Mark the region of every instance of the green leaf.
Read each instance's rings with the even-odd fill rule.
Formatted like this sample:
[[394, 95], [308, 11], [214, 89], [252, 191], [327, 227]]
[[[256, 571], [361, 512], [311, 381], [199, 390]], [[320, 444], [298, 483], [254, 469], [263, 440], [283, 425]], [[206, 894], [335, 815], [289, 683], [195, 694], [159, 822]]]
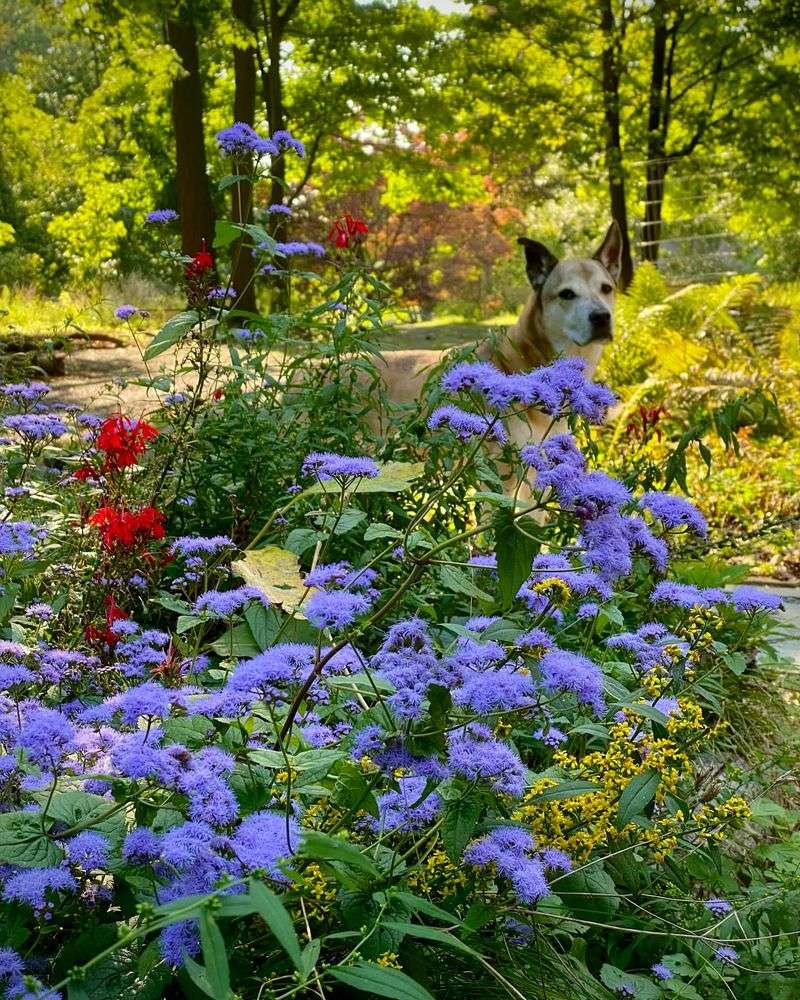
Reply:
[[426, 899], [405, 891], [399, 891], [392, 894], [392, 898], [397, 900], [412, 912], [419, 912], [451, 924], [460, 922], [457, 917]]
[[[519, 589], [531, 573], [532, 561], [539, 548], [539, 543], [520, 531], [513, 516], [513, 510], [509, 508], [499, 508], [495, 514], [493, 521], [500, 596], [504, 608], [511, 606]], [[526, 528], [531, 523], [530, 519], [518, 519], [525, 521]]]
[[200, 913], [200, 938], [206, 973], [211, 990], [211, 996], [216, 1000], [228, 1000], [230, 993], [230, 976], [225, 942], [219, 927], [206, 907]]
[[[394, 461], [379, 464], [380, 471], [378, 476], [371, 479], [361, 478], [347, 488], [348, 493], [365, 493], [400, 492], [408, 489], [413, 481], [421, 476], [424, 471], [424, 462], [405, 463]], [[322, 493], [337, 495], [341, 492], [338, 483], [329, 481], [315, 483], [303, 491], [302, 496]]]
[[198, 963], [187, 954], [184, 954], [184, 966], [192, 982], [204, 993], [213, 998], [214, 994], [204, 967]]
[[303, 981], [306, 981], [310, 976], [318, 961], [321, 949], [321, 941], [318, 939], [312, 939], [305, 946], [301, 954], [301, 967], [300, 971]]
[[58, 864], [63, 859], [63, 853], [42, 829], [41, 815], [30, 813], [15, 812], [0, 815], [0, 863], [11, 864], [27, 868], [50, 867]]
[[[225, 190], [235, 184], [241, 182], [250, 182], [251, 178], [247, 175], [235, 175], [231, 174], [224, 177], [218, 182], [217, 189], [219, 191]], [[214, 246], [216, 248], [223, 246], [227, 246], [231, 240], [221, 244], [218, 242], [220, 222], [216, 223]]]
[[487, 603], [492, 602], [493, 598], [487, 593], [474, 584], [468, 575], [457, 567], [446, 565], [440, 568], [440, 578], [443, 585], [447, 589]]
[[303, 834], [301, 849], [303, 855], [309, 858], [343, 862], [341, 863], [377, 878], [380, 874], [374, 863], [356, 847], [343, 839], [330, 836], [317, 831], [306, 830]]
[[732, 651], [725, 654], [721, 657], [723, 661], [726, 665], [735, 675], [740, 676], [747, 670], [748, 664], [744, 655], [739, 652]]
[[143, 357], [145, 361], [152, 360], [178, 342], [184, 334], [188, 332], [200, 319], [198, 311], [188, 310], [173, 316], [155, 336], [145, 351]]
[[336, 780], [336, 784], [330, 797], [330, 801], [334, 804], [352, 812], [362, 810], [378, 818], [379, 814], [377, 803], [366, 778], [361, 770], [348, 761], [343, 767]]
[[249, 626], [246, 622], [242, 622], [227, 631], [211, 645], [211, 649], [221, 657], [251, 658], [257, 655], [261, 650], [253, 635]]
[[223, 249], [231, 244], [242, 234], [240, 228], [234, 224], [224, 219], [216, 220], [215, 229], [215, 235], [213, 245], [214, 249]]
[[398, 970], [363, 961], [352, 966], [330, 968], [329, 973], [336, 979], [352, 988], [391, 1000], [434, 1000], [431, 994], [413, 979]]
[[318, 540], [322, 537], [319, 532], [309, 528], [295, 528], [287, 536], [285, 542], [285, 548], [299, 556], [315, 546]]
[[365, 542], [383, 538], [397, 538], [402, 537], [402, 532], [386, 524], [379, 522], [373, 522], [367, 528], [363, 537]]
[[254, 639], [262, 652], [271, 647], [280, 628], [281, 616], [274, 608], [266, 608], [259, 602], [251, 602], [244, 611], [244, 617], [249, 627]]
[[387, 921], [381, 925], [400, 934], [437, 942], [445, 946], [477, 958], [480, 954], [453, 935], [439, 928], [431, 927], [421, 924], [415, 924], [404, 922]]
[[304, 968], [302, 955], [297, 935], [291, 919], [281, 899], [261, 882], [251, 878], [250, 885], [250, 894], [257, 907], [257, 911], [272, 932], [276, 939], [286, 952], [296, 969], [301, 972]]
[[657, 1000], [661, 995], [660, 988], [648, 979], [636, 974], [629, 973], [610, 965], [606, 964], [601, 967], [600, 978], [604, 985], [617, 995], [624, 984], [630, 985], [634, 991], [634, 995], [642, 1000]]
[[597, 863], [579, 871], [553, 880], [553, 889], [568, 908], [571, 914], [577, 918], [597, 922], [608, 922], [621, 904], [613, 880], [603, 868], [601, 864]]
[[633, 777], [623, 790], [620, 796], [618, 812], [616, 823], [620, 829], [637, 816], [643, 815], [645, 809], [654, 798], [660, 781], [660, 776], [655, 771], [647, 771]]
[[481, 796], [474, 792], [463, 796], [451, 799], [445, 801], [441, 834], [443, 846], [449, 858], [454, 861], [460, 861], [463, 855], [464, 849], [472, 836], [476, 826], [481, 809]]
[[546, 789], [533, 797], [533, 801], [550, 801], [569, 798], [599, 791], [599, 787], [594, 783], [579, 779], [570, 779], [559, 782], [559, 784]]

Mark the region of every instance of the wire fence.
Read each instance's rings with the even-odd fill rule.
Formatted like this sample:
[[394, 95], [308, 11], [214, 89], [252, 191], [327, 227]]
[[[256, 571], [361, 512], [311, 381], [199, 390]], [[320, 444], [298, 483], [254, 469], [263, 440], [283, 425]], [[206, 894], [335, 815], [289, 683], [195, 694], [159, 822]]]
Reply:
[[647, 185], [647, 173], [665, 164], [664, 160], [642, 160], [630, 165], [636, 176], [636, 182], [632, 189], [636, 205], [632, 236], [633, 249], [636, 260], [652, 259], [670, 283], [710, 282], [754, 270], [758, 254], [733, 231], [728, 222], [736, 207], [736, 181], [743, 178], [740, 169], [728, 161], [692, 158], [670, 165], [663, 180], [655, 182], [655, 191]]

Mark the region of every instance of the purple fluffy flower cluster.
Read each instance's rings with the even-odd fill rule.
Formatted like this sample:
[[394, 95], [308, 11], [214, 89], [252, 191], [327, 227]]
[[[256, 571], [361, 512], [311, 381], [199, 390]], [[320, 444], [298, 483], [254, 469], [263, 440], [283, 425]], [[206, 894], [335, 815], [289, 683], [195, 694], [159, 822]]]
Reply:
[[227, 618], [240, 611], [252, 601], [257, 600], [265, 607], [269, 607], [269, 602], [265, 595], [256, 587], [245, 585], [229, 591], [210, 590], [201, 595], [195, 602], [193, 609], [195, 614], [205, 613], [211, 617]]
[[305, 581], [306, 586], [320, 588], [313, 591], [302, 609], [309, 621], [318, 628], [328, 628], [339, 630], [347, 627], [360, 615], [366, 613], [380, 593], [372, 585], [377, 575], [373, 569], [353, 569], [348, 562], [318, 566], [307, 575]]
[[549, 851], [536, 855], [536, 842], [531, 834], [518, 827], [505, 826], [498, 827], [469, 845], [464, 854], [464, 862], [482, 868], [493, 866], [498, 876], [508, 880], [521, 903], [530, 904], [550, 894], [550, 888], [545, 873], [547, 867], [569, 871], [571, 866], [570, 860], [560, 851]]
[[469, 441], [471, 437], [491, 436], [501, 443], [505, 443], [508, 439], [504, 426], [498, 418], [484, 416], [463, 410], [453, 405], [449, 404], [437, 408], [431, 415], [428, 421], [428, 427], [433, 430], [446, 426], [463, 442]]
[[6, 521], [0, 525], [0, 555], [23, 555], [27, 557], [31, 556], [36, 545], [46, 537], [46, 531], [40, 526], [28, 521]]
[[24, 438], [30, 441], [44, 441], [62, 436], [67, 432], [67, 427], [61, 420], [54, 416], [45, 414], [14, 414], [3, 418], [3, 425], [9, 430], [14, 431]]
[[672, 647], [684, 654], [688, 649], [686, 643], [678, 640], [665, 626], [659, 623], [646, 623], [634, 632], [620, 633], [605, 640], [608, 648], [622, 650], [631, 654], [640, 670], [646, 673], [660, 666], [671, 667], [672, 657], [666, 647]]
[[166, 225], [178, 219], [178, 213], [172, 209], [156, 209], [148, 213], [145, 218], [145, 224]]
[[379, 474], [380, 470], [372, 459], [359, 456], [355, 457], [345, 456], [333, 453], [321, 453], [317, 452], [307, 455], [302, 464], [301, 471], [302, 475], [314, 475], [321, 481], [333, 480], [346, 481], [356, 478], [376, 478]]
[[554, 649], [547, 652], [542, 658], [539, 665], [544, 690], [551, 693], [572, 693], [580, 703], [588, 705], [599, 717], [606, 710], [603, 696], [604, 680], [602, 671], [596, 663], [582, 655], [561, 649]]
[[614, 395], [604, 386], [590, 382], [584, 377], [585, 362], [578, 358], [564, 358], [528, 373], [505, 374], [493, 365], [485, 362], [463, 362], [446, 372], [441, 381], [442, 388], [449, 393], [468, 390], [480, 393], [488, 405], [503, 412], [513, 406], [535, 407], [552, 416], [562, 415], [570, 410], [593, 422], [603, 422], [609, 407], [616, 401]]
[[223, 156], [230, 156], [243, 158], [255, 155], [259, 157], [263, 155], [275, 156], [279, 155], [279, 148], [276, 142], [262, 137], [249, 125], [243, 122], [235, 122], [234, 124], [219, 131], [216, 135], [216, 139], [219, 149]]
[[448, 764], [454, 773], [462, 775], [471, 781], [485, 780], [496, 792], [504, 793], [516, 798], [520, 797], [524, 791], [525, 779], [524, 767], [517, 753], [510, 745], [495, 738], [490, 729], [481, 723], [471, 723], [462, 730], [450, 734], [448, 741]]

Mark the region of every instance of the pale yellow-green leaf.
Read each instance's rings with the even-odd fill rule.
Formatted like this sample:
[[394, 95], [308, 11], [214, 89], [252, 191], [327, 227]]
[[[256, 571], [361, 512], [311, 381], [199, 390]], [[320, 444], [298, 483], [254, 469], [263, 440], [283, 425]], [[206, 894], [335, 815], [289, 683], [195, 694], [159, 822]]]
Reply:
[[293, 552], [274, 545], [269, 545], [262, 548], [246, 552], [243, 558], [232, 563], [232, 570], [249, 585], [258, 588], [274, 605], [281, 605], [284, 609], [294, 611], [308, 594], [300, 573], [298, 556]]
[[[380, 473], [376, 478], [361, 478], [347, 488], [347, 493], [363, 493], [400, 492], [408, 488], [414, 480], [424, 472], [424, 463], [420, 462], [408, 463], [391, 461], [384, 463], [379, 463]], [[339, 484], [332, 480], [314, 483], [304, 491], [304, 495], [327, 493], [339, 494], [340, 490]]]

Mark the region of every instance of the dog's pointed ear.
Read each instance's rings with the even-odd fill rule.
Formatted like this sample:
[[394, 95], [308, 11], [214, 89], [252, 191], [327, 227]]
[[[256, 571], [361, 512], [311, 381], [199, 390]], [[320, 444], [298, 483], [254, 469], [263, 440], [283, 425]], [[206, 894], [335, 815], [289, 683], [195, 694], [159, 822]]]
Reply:
[[533, 288], [537, 290], [541, 288], [550, 273], [558, 262], [556, 257], [541, 243], [526, 237], [518, 237], [517, 243], [524, 247], [526, 263], [526, 274]]
[[622, 245], [622, 236], [620, 228], [615, 219], [609, 227], [601, 245], [592, 257], [601, 263], [609, 273], [615, 283], [618, 282], [621, 271]]

